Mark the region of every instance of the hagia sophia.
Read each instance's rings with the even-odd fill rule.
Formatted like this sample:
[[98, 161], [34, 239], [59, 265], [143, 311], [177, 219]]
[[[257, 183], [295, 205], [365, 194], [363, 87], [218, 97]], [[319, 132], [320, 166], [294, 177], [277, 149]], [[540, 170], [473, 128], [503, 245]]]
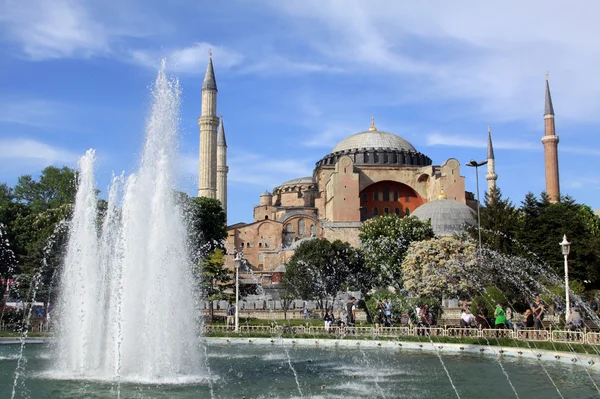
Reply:
[[[316, 162], [312, 176], [298, 177], [262, 193], [253, 209], [253, 222], [233, 224], [227, 227], [227, 266], [234, 268], [234, 254], [242, 252], [255, 277], [265, 286], [278, 283], [285, 270], [285, 264], [301, 241], [315, 237], [345, 241], [354, 246], [359, 246], [359, 229], [364, 221], [376, 216], [394, 213], [401, 217], [413, 215], [423, 220], [430, 220], [436, 234], [445, 235], [460, 231], [466, 223], [474, 223], [477, 204], [474, 194], [465, 190], [465, 179], [461, 174], [461, 164], [456, 158], [450, 158], [438, 165], [403, 138], [395, 134], [378, 129], [372, 116], [369, 129], [348, 136], [338, 143], [331, 151]], [[227, 207], [227, 148], [223, 120], [217, 116], [217, 87], [212, 60], [210, 57], [202, 88], [202, 113], [198, 121], [200, 129], [200, 155], [198, 195], [219, 199], [226, 211]], [[552, 201], [558, 201], [560, 194], [559, 190], [557, 140], [554, 127], [554, 114], [548, 82], [546, 78], [545, 115], [545, 135], [542, 140], [544, 146], [546, 171], [546, 191]], [[488, 191], [496, 185], [495, 161], [491, 133], [488, 128], [487, 170]]]

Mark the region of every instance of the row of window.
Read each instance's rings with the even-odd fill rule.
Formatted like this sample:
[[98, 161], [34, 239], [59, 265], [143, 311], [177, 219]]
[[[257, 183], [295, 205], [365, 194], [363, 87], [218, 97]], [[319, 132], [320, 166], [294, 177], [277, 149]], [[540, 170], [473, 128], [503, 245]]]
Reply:
[[[381, 192], [377, 191], [373, 191], [373, 200], [376, 201], [390, 201], [390, 191], [387, 189], [385, 189]], [[392, 194], [393, 201], [399, 201], [399, 191], [394, 191]], [[363, 193], [362, 196], [362, 201], [367, 203], [368, 199], [368, 193]], [[406, 194], [405, 198], [405, 202], [410, 202], [410, 196]]]
[[[396, 207], [394, 211], [395, 215], [402, 216], [402, 212], [401, 208]], [[379, 210], [378, 208], [374, 208], [373, 207], [371, 216], [378, 216], [379, 214]], [[404, 216], [409, 216], [410, 214], [410, 209], [405, 207], [404, 212]], [[386, 206], [383, 210], [383, 214], [387, 214], [386, 215], [390, 213], [390, 209]], [[362, 209], [365, 213], [367, 212], [367, 208], [362, 208]]]
[[[251, 247], [251, 243], [250, 242], [246, 243], [242, 242], [241, 244], [241, 248], [245, 248], [243, 247], [249, 248]], [[267, 248], [269, 247], [268, 243], [264, 242], [266, 243], [258, 243], [258, 247], [261, 248]]]

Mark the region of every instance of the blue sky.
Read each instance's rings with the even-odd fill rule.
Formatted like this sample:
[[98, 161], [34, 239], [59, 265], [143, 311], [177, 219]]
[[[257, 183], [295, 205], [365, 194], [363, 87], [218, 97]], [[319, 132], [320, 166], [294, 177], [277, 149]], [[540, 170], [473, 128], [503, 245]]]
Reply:
[[[0, 0], [0, 172], [0, 181], [13, 184], [21, 173], [35, 174], [48, 164], [73, 166], [88, 147], [98, 150], [98, 187], [105, 193], [112, 172], [134, 171], [139, 156], [150, 99], [148, 88], [155, 78], [161, 57], [167, 57], [170, 75], [180, 78], [182, 88], [180, 189], [192, 194], [197, 190], [198, 126], [201, 85], [211, 47], [219, 90], [218, 112], [224, 116], [229, 155], [229, 222], [250, 221], [261, 192], [292, 178], [311, 175], [315, 163], [345, 137], [368, 128], [373, 113], [378, 128], [404, 137], [439, 165], [452, 156], [464, 163], [471, 159], [484, 160], [488, 125], [492, 126], [499, 188], [517, 204], [529, 190], [537, 194], [545, 189], [542, 145], [545, 71], [549, 71], [558, 135], [561, 191], [596, 209], [600, 207], [600, 179], [597, 160], [600, 154], [600, 81], [596, 66], [600, 64], [599, 26], [600, 2], [581, 0], [576, 8], [558, 0], [493, 2], [309, 0], [297, 1], [259, 0], [193, 1], [121, 0], [92, 1], [50, 0]], [[474, 171], [463, 167], [468, 191], [475, 191]]]

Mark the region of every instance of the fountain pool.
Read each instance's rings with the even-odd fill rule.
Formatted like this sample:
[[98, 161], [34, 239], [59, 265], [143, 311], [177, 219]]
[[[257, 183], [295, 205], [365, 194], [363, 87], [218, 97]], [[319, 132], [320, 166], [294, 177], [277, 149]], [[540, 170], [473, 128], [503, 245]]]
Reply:
[[[297, 347], [284, 348], [276, 343], [271, 345], [242, 345], [208, 341], [206, 348], [206, 365], [211, 371], [205, 378], [183, 384], [167, 384], [120, 383], [120, 396], [126, 398], [274, 398], [450, 398], [456, 396], [435, 353], [377, 348], [321, 347], [317, 348]], [[16, 398], [116, 398], [118, 389], [116, 381], [54, 379], [46, 372], [51, 366], [53, 353], [49, 345], [30, 345], [25, 348], [24, 355], [28, 367], [20, 380]], [[495, 358], [477, 354], [456, 354], [446, 353], [444, 359], [461, 398], [479, 398], [489, 394], [495, 397], [515, 397]], [[550, 398], [559, 397], [556, 390], [535, 360], [505, 357], [502, 362], [520, 396], [530, 398]], [[585, 398], [599, 395], [581, 366], [547, 362], [545, 366], [564, 398]], [[18, 356], [18, 345], [0, 345], [0, 397], [9, 397]]]

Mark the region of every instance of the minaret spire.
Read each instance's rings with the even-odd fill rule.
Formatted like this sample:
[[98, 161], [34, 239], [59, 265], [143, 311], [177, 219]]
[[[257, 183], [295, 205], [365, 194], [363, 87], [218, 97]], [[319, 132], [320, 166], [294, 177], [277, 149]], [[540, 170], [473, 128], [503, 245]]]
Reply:
[[224, 128], [223, 118], [221, 114], [219, 127], [217, 135], [217, 164], [216, 168], [217, 172], [216, 181], [216, 197], [221, 203], [223, 209], [227, 214], [227, 176], [228, 172], [227, 159], [227, 147]]
[[216, 198], [217, 184], [217, 127], [219, 123], [219, 119], [217, 116], [217, 88], [212, 59], [212, 50], [209, 54], [209, 59], [202, 88], [202, 100], [201, 115], [198, 120], [198, 124], [200, 129], [200, 150], [198, 186], [198, 197]]
[[545, 111], [544, 115], [545, 125], [545, 134], [542, 140], [544, 148], [546, 187], [546, 192], [551, 202], [558, 202], [560, 198], [559, 171], [558, 166], [558, 154], [557, 147], [559, 142], [559, 138], [556, 134], [555, 129], [555, 116], [549, 86], [548, 73], [546, 73], [545, 100]]
[[491, 128], [492, 127], [488, 126], [488, 132], [487, 155], [487, 167], [488, 171], [486, 175], [486, 179], [488, 182], [488, 193], [491, 193], [496, 187], [496, 181], [498, 177], [495, 171], [495, 159], [492, 142], [491, 132]]
[[545, 100], [545, 115], [554, 115], [554, 111], [550, 92], [549, 83], [549, 75], [547, 71], [546, 73], [546, 79]]

